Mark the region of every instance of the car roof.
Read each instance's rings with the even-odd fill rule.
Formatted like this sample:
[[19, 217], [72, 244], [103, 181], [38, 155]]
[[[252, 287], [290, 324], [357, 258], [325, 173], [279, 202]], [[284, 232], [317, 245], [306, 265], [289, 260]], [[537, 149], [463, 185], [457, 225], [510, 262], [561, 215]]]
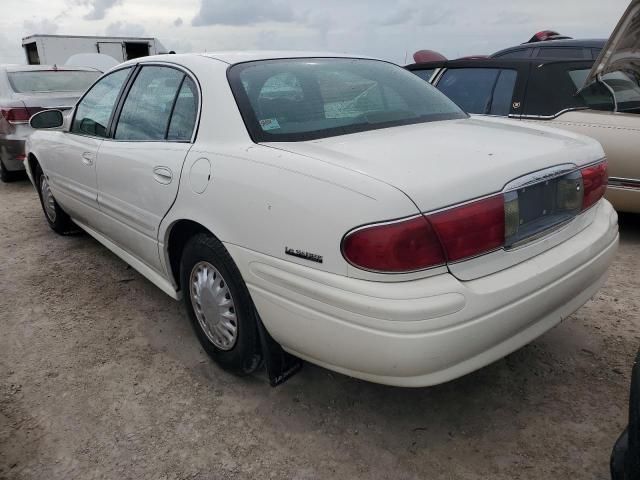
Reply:
[[0, 69], [9, 72], [16, 72], [39, 71], [51, 71], [55, 70], [62, 71], [84, 71], [99, 72], [99, 70], [89, 67], [85, 67], [62, 65], [59, 66], [55, 65], [34, 65], [12, 64], [4, 64], [0, 65]]
[[197, 53], [173, 54], [168, 54], [150, 56], [133, 59], [118, 66], [147, 62], [167, 61], [179, 64], [183, 60], [191, 60], [195, 58], [206, 58], [215, 59], [231, 65], [247, 62], [254, 61], [278, 59], [319, 58], [343, 58], [366, 59], [374, 59], [374, 58], [362, 55], [352, 55], [341, 53], [309, 51], [280, 51], [257, 50], [253, 51], [228, 51]]
[[559, 39], [557, 40], [549, 40], [537, 42], [530, 42], [506, 48], [496, 52], [490, 56], [494, 56], [514, 50], [518, 50], [526, 48], [553, 47], [571, 47], [594, 48], [603, 48], [607, 41], [607, 39]]
[[486, 59], [465, 59], [417, 63], [412, 64], [405, 66], [406, 69], [413, 70], [443, 68], [458, 68], [462, 67], [473, 68], [493, 67], [498, 68], [518, 68], [533, 64], [539, 66], [555, 64], [560, 64], [591, 67], [595, 60], [584, 59], [570, 60], [551, 60], [526, 58], [520, 59], [499, 59], [488, 58]]

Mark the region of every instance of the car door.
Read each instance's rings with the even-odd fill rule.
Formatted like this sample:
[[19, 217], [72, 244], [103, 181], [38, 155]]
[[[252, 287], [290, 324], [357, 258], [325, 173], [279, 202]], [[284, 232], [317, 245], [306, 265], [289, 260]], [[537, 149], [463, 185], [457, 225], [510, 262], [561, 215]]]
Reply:
[[77, 104], [69, 130], [65, 132], [52, 132], [60, 138], [51, 143], [51, 148], [46, 152], [45, 171], [49, 178], [49, 183], [54, 195], [62, 207], [74, 218], [89, 225], [94, 225], [98, 211], [96, 168], [97, 153], [107, 133], [107, 127], [120, 93], [132, 69], [124, 68], [104, 76], [87, 92]]
[[161, 271], [157, 237], [159, 225], [176, 198], [183, 162], [192, 145], [199, 106], [199, 95], [196, 81], [185, 71], [173, 66], [151, 64], [140, 67], [116, 113], [117, 118], [111, 137], [104, 140], [100, 148], [97, 166], [98, 202], [102, 214], [99, 229], [117, 245], [152, 268]]

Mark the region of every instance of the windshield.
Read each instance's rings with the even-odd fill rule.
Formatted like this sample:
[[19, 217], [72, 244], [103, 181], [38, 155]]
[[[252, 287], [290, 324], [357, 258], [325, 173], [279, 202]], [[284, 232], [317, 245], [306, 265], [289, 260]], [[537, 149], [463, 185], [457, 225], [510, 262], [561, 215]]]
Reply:
[[30, 71], [8, 72], [8, 78], [14, 92], [19, 93], [73, 92], [84, 92], [101, 74], [96, 71], [48, 70], [42, 70], [40, 71]]
[[400, 67], [381, 61], [357, 59], [314, 59], [308, 58], [250, 62], [236, 65], [229, 70], [229, 80], [245, 123], [254, 141], [302, 141], [395, 126], [450, 119], [467, 118], [465, 114], [449, 99], [427, 83]]

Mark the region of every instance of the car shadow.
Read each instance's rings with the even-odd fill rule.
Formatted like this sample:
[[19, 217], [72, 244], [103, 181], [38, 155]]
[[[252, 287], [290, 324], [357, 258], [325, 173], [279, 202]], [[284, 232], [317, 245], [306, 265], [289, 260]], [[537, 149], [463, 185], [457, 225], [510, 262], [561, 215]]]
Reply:
[[618, 218], [621, 242], [630, 243], [640, 243], [640, 214], [628, 213], [619, 213], [619, 218]]

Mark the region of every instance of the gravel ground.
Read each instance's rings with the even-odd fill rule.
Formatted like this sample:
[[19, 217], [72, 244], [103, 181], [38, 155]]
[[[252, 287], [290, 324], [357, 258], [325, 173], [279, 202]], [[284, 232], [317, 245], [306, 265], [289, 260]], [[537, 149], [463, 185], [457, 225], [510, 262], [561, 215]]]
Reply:
[[26, 180], [0, 187], [0, 479], [246, 479], [261, 478], [332, 479], [336, 478], [397, 479], [607, 479], [610, 449], [626, 421], [627, 390], [631, 364], [640, 339], [640, 217], [622, 217], [622, 243], [608, 283], [595, 298], [566, 321], [530, 345], [480, 371], [444, 385], [422, 389], [402, 389], [366, 383], [309, 365], [282, 387], [271, 389], [263, 372], [240, 380], [218, 369], [200, 349], [181, 307], [87, 235], [59, 237], [47, 227], [34, 190]]

